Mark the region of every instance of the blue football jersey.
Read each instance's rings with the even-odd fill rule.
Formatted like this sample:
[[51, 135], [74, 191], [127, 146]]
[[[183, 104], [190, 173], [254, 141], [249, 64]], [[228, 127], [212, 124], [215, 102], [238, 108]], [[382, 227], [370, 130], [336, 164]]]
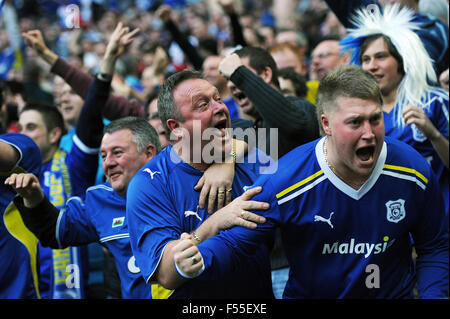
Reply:
[[[449, 212], [449, 172], [442, 161], [429, 140], [415, 125], [405, 126], [401, 128], [394, 124], [395, 116], [395, 109], [389, 113], [384, 112], [385, 131], [385, 135], [402, 141], [410, 145], [426, 158], [430, 164], [439, 181], [443, 195], [447, 216]], [[424, 108], [425, 112], [430, 120], [440, 133], [448, 139], [449, 137], [449, 102], [448, 97], [437, 95], [433, 93], [428, 100]]]
[[[183, 232], [189, 233], [198, 228], [200, 224], [209, 217], [207, 209], [200, 209], [198, 204], [200, 192], [194, 191], [194, 187], [203, 174], [181, 160], [171, 146], [168, 146], [142, 168], [133, 178], [128, 188], [127, 195], [127, 216], [129, 224], [132, 249], [146, 282], [154, 281], [153, 274], [157, 268], [167, 243], [179, 239]], [[234, 268], [224, 273], [213, 282], [194, 279], [187, 282], [173, 291], [170, 298], [273, 298], [270, 274], [270, 260], [269, 255], [272, 235], [269, 240], [260, 244], [257, 249], [257, 253], [249, 258], [237, 258]], [[251, 186], [260, 173], [263, 166], [260, 162], [266, 163], [267, 155], [255, 151], [256, 157], [252, 152], [247, 158], [258, 159], [266, 157], [263, 161], [251, 160], [236, 164], [232, 190], [233, 199], [239, 196], [244, 192], [245, 187]]]
[[[417, 274], [419, 296], [434, 298], [448, 297], [448, 219], [445, 215], [443, 204], [436, 178], [426, 160], [411, 147], [400, 141], [386, 137], [379, 159], [370, 177], [359, 190], [351, 188], [336, 176], [327, 165], [323, 153], [323, 138], [296, 148], [279, 160], [278, 171], [274, 175], [261, 177], [255, 184], [264, 187], [262, 192], [253, 199], [271, 203], [271, 209], [259, 213], [268, 219], [266, 223], [258, 225], [257, 229], [233, 228], [207, 240], [198, 246], [205, 263], [205, 271], [199, 276], [211, 280], [219, 276], [216, 270], [231, 266], [236, 254], [250, 254], [264, 237], [268, 231], [276, 225], [280, 226], [283, 243], [290, 266], [290, 275], [284, 293], [283, 298], [411, 298]], [[411, 234], [418, 254], [416, 270], [412, 260]]]
[[20, 152], [20, 158], [14, 170], [11, 172], [0, 172], [0, 210], [1, 214], [0, 229], [0, 299], [25, 298], [39, 298], [38, 281], [37, 252], [37, 239], [25, 226], [19, 212], [12, 201], [16, 194], [11, 188], [4, 185], [5, 180], [12, 172], [18, 173], [26, 172], [32, 173], [38, 176], [41, 168], [41, 154], [39, 149], [35, 143], [28, 137], [22, 134], [10, 133], [0, 135], [1, 140], [15, 147]]
[[65, 209], [61, 210], [56, 232], [58, 244], [63, 247], [87, 244], [94, 242], [99, 242], [113, 254], [115, 261], [117, 270], [121, 281], [122, 298], [147, 299], [151, 298], [151, 287], [146, 284], [141, 274], [131, 250], [128, 227], [128, 222], [125, 216], [126, 212], [126, 202], [125, 198], [114, 191], [108, 183], [105, 183], [91, 187], [87, 190], [85, 201], [79, 197], [72, 197], [66, 204]]

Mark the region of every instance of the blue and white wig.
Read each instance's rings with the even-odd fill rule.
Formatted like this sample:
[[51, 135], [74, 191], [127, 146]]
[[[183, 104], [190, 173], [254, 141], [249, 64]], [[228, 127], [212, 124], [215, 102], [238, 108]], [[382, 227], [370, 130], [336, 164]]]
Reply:
[[422, 42], [414, 30], [421, 28], [420, 24], [413, 21], [414, 12], [410, 9], [406, 7], [400, 8], [398, 4], [385, 6], [383, 12], [376, 6], [358, 9], [352, 18], [352, 22], [355, 27], [347, 30], [349, 34], [339, 43], [345, 51], [349, 50], [352, 55], [351, 64], [361, 65], [360, 56], [360, 48], [363, 42], [367, 37], [378, 34], [388, 37], [402, 58], [404, 75], [398, 89], [396, 97], [396, 107], [394, 108], [396, 125], [401, 127], [405, 125], [402, 115], [403, 109], [409, 104], [421, 107], [425, 109], [430, 103], [431, 94], [436, 94], [435, 98], [448, 100], [448, 93], [437, 87], [433, 87], [428, 83], [437, 83], [437, 77], [432, 64], [432, 60], [428, 54]]

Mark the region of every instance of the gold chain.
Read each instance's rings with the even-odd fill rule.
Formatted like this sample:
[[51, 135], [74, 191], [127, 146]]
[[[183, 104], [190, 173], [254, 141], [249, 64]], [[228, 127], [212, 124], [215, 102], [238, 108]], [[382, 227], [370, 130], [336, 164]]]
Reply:
[[351, 186], [352, 188], [359, 189], [361, 185], [356, 183], [350, 182], [345, 180], [340, 176], [332, 165], [328, 162], [327, 153], [327, 139], [325, 139], [323, 148], [324, 156], [326, 162], [328, 166], [335, 175], [345, 183]]
[[328, 162], [327, 153], [327, 139], [325, 139], [324, 142], [323, 150], [324, 154], [324, 157], [326, 162], [328, 166], [332, 171], [334, 174], [340, 178], [340, 177], [337, 173], [333, 166]]

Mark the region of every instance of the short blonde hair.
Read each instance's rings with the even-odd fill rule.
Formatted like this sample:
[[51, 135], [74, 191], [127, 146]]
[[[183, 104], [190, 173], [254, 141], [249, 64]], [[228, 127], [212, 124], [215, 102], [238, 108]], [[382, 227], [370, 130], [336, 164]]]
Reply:
[[371, 100], [380, 103], [380, 107], [383, 103], [383, 100], [380, 88], [375, 78], [372, 74], [358, 66], [340, 66], [335, 69], [328, 72], [321, 81], [317, 93], [317, 105], [316, 110], [319, 123], [322, 114], [326, 114], [328, 115], [337, 109], [337, 98], [342, 97], [359, 98], [365, 100]]

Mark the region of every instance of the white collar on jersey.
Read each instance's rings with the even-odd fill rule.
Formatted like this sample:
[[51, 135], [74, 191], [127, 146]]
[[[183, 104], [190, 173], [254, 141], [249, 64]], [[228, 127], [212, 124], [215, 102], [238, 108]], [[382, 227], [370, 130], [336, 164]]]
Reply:
[[371, 175], [367, 181], [363, 184], [359, 190], [355, 190], [339, 178], [334, 173], [330, 168], [325, 160], [325, 156], [323, 150], [324, 141], [326, 140], [326, 136], [321, 138], [317, 144], [315, 149], [316, 157], [321, 168], [325, 175], [335, 187], [353, 199], [358, 200], [364, 196], [374, 185], [378, 179], [381, 173], [385, 163], [387, 155], [387, 148], [386, 143], [384, 140], [381, 152], [376, 165]]

